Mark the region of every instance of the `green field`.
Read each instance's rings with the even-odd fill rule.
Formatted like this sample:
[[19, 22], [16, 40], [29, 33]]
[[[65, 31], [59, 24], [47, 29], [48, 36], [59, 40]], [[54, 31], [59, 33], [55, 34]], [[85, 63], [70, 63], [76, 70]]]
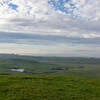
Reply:
[[[16, 74], [25, 75], [49, 75], [72, 76], [76, 76], [92, 78], [100, 78], [100, 59], [98, 58], [88, 58], [72, 57], [37, 57], [27, 56], [11, 55], [0, 55], [0, 75], [18, 75]], [[24, 69], [24, 72], [20, 73], [22, 72], [16, 72], [18, 71], [14, 72], [10, 70], [14, 68], [21, 69]]]
[[[0, 53], [0, 100], [100, 100], [100, 58], [89, 58], [71, 57], [37, 57], [29, 56], [9, 55], [1, 55]], [[10, 69], [24, 69], [24, 71], [23, 72], [13, 71]]]
[[0, 76], [0, 100], [100, 100], [100, 79], [97, 79], [81, 78], [61, 76]]

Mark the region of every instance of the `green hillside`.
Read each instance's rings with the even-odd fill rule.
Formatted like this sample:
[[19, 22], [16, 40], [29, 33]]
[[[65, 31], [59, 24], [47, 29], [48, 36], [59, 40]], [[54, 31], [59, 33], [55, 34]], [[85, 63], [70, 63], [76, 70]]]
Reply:
[[22, 57], [22, 55], [8, 54], [0, 54], [0, 59], [22, 59], [29, 60], [33, 60], [41, 62], [57, 63], [74, 64], [100, 64], [100, 58], [86, 57], [49, 57], [35, 56], [29, 56], [23, 55]]
[[[98, 58], [87, 58], [71, 57], [41, 57], [27, 56], [11, 55], [4, 54], [0, 55], [0, 75], [18, 75], [16, 74], [25, 75], [49, 75], [72, 76], [76, 76], [92, 78], [100, 78], [100, 59]], [[24, 72], [13, 71], [10, 69], [24, 69]]]
[[[4, 54], [0, 55], [0, 100], [100, 100], [100, 59], [98, 58], [90, 58], [70, 57], [39, 57], [27, 56], [11, 55], [7, 55]], [[18, 70], [19, 69], [24, 69], [24, 71], [23, 72], [17, 71], [12, 71], [12, 69]]]
[[73, 77], [55, 76], [0, 76], [0, 100], [100, 100], [100, 79], [96, 79], [80, 78]]

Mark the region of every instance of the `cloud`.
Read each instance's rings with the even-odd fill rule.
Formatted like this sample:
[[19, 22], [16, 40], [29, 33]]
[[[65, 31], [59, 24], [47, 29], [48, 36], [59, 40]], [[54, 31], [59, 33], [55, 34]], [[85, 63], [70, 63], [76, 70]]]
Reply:
[[57, 36], [51, 35], [42, 35], [19, 33], [14, 33], [0, 32], [0, 53], [14, 53], [30, 55], [40, 55], [44, 56], [45, 55], [52, 56], [56, 55], [54, 56], [94, 56], [99, 57], [100, 55], [98, 54], [100, 49], [100, 38], [89, 38], [67, 37], [61, 36], [55, 35]]
[[[95, 49], [92, 48], [97, 47], [95, 51], [97, 52], [100, 50], [99, 46], [100, 42], [100, 27], [99, 29], [100, 23], [100, 1], [88, 0], [38, 0], [1, 0], [0, 3], [0, 43], [4, 43], [6, 46], [6, 43], [13, 44], [11, 43], [16, 44], [31, 45], [31, 46], [26, 46], [27, 48], [27, 54], [32, 45], [33, 44], [34, 44], [40, 48], [37, 49], [42, 49], [42, 45], [45, 50], [40, 51], [46, 53], [44, 52], [55, 54], [58, 49], [57, 47], [63, 48], [60, 51], [60, 48], [57, 54], [61, 53], [63, 56], [68, 47], [73, 49], [74, 50], [69, 49], [68, 52], [77, 55], [77, 51], [78, 51], [85, 53], [89, 51], [93, 50], [90, 55], [92, 54], [94, 50]], [[51, 51], [48, 49], [49, 47], [52, 49]], [[21, 48], [20, 45], [19, 48]], [[71, 47], [75, 46], [74, 47], [74, 48]], [[90, 46], [92, 45], [93, 47]]]
[[[27, 0], [29, 1], [21, 0], [2, 0], [0, 7], [0, 21], [2, 22], [0, 28], [1, 31], [4, 31], [6, 28], [6, 31], [23, 32], [27, 33], [40, 34], [59, 35], [71, 37], [72, 36], [79, 37], [83, 37], [88, 38], [86, 37], [92, 38], [99, 37], [100, 27], [99, 29], [100, 22], [99, 17], [100, 19], [99, 12], [99, 1], [94, 2], [90, 0], [88, 0], [88, 2], [85, 0], [68, 0], [70, 1], [62, 0], [53, 0], [55, 1], [49, 0], [50, 1], [46, 0], [40, 1], [41, 0], [35, 1], [37, 0]], [[56, 11], [53, 7], [57, 7], [59, 8]], [[15, 6], [17, 6], [17, 8], [15, 9], [11, 8]], [[48, 3], [51, 2], [56, 2], [52, 4]], [[10, 8], [9, 5], [12, 4], [12, 5]], [[86, 7], [90, 5], [91, 7], [89, 8], [90, 7]], [[62, 9], [61, 9], [58, 7], [62, 7]], [[69, 11], [72, 9], [72, 12]], [[91, 8], [92, 8], [94, 9], [91, 10]], [[66, 9], [63, 11], [61, 10]], [[83, 17], [86, 16], [88, 17]], [[67, 13], [66, 11], [67, 9]], [[54, 5], [55, 3], [55, 6]], [[91, 12], [92, 11], [92, 14]]]
[[59, 45], [60, 44], [65, 44], [67, 43], [75, 45], [80, 44], [95, 44], [95, 45], [100, 43], [100, 37], [94, 38], [83, 38], [79, 37], [81, 38], [77, 37], [69, 37], [54, 35], [46, 35], [32, 34], [18, 33], [11, 32], [13, 33], [9, 32], [0, 32], [0, 42], [4, 42], [5, 40], [5, 43], [13, 43], [15, 41], [16, 44], [20, 43], [25, 44], [31, 44], [36, 43], [34, 44], [39, 43], [41, 45], [45, 45], [43, 44], [48, 45], [50, 45], [51, 42], [51, 45], [55, 45], [55, 43]]

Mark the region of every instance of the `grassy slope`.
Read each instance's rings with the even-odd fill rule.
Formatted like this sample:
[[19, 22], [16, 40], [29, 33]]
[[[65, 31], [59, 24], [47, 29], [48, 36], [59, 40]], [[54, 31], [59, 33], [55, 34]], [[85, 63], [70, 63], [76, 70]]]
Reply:
[[10, 76], [0, 76], [0, 100], [100, 100], [100, 79], [96, 79], [80, 78], [73, 77], [57, 76], [12, 76], [8, 75]]
[[[92, 79], [93, 78], [100, 78], [100, 59], [78, 58], [64, 58], [50, 57], [52, 58], [44, 57], [31, 57], [25, 56], [7, 55], [0, 55], [0, 74], [4, 76], [0, 76], [0, 100], [100, 100], [100, 79]], [[18, 68], [23, 68], [28, 72], [33, 72], [31, 73], [24, 73], [12, 72], [8, 69], [15, 68], [17, 67]], [[56, 71], [52, 71], [51, 68], [61, 67], [68, 68], [68, 70]], [[84, 66], [84, 68], [79, 68], [80, 66]], [[5, 75], [7, 74], [13, 74], [11, 75]], [[87, 78], [81, 78], [83, 77], [89, 77]], [[48, 76], [46, 75], [51, 74]], [[79, 77], [80, 75], [80, 78], [76, 78]], [[26, 75], [31, 75], [29, 76]], [[89, 79], [90, 78], [91, 76], [91, 79]], [[34, 75], [35, 73], [35, 77]]]

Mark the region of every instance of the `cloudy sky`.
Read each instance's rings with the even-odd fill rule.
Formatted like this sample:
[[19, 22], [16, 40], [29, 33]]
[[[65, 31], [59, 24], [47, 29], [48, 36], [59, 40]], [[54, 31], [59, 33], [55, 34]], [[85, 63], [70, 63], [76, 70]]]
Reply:
[[100, 57], [100, 0], [0, 0], [0, 53], [11, 53], [18, 54], [44, 56], [83, 56], [96, 57]]

